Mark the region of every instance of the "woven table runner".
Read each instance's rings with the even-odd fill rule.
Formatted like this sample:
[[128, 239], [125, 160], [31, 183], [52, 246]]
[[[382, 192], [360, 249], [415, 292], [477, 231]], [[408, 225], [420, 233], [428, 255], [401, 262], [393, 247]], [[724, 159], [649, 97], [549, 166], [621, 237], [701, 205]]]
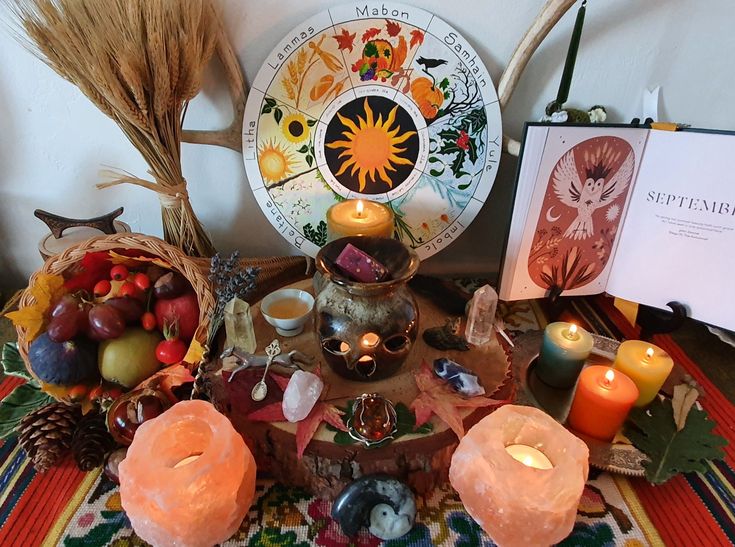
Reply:
[[[707, 472], [678, 476], [662, 486], [651, 486], [643, 479], [629, 479], [592, 469], [579, 508], [574, 531], [561, 545], [622, 545], [628, 547], [644, 545], [687, 545], [710, 546], [735, 544], [735, 474], [733, 467], [735, 452], [735, 417], [733, 406], [669, 336], [656, 336], [653, 342], [665, 349], [704, 389], [703, 406], [718, 426], [714, 430], [728, 440], [725, 460], [709, 463]], [[98, 472], [80, 473], [71, 461], [44, 474], [36, 473], [18, 446], [15, 438], [11, 436], [0, 448], [0, 545], [30, 546], [35, 545], [145, 545], [133, 532], [121, 506], [117, 487]], [[383, 542], [363, 531], [357, 538], [346, 538], [330, 517], [331, 503], [314, 497], [304, 490], [286, 487], [271, 480], [259, 480], [254, 504], [237, 534], [223, 545], [276, 546], [421, 546], [442, 545], [464, 547], [494, 545], [488, 537], [464, 510], [460, 500], [449, 485], [435, 490], [430, 496], [417, 499], [417, 524], [409, 534], [397, 540]], [[593, 332], [614, 338], [635, 338], [637, 333], [605, 297], [573, 299], [564, 318], [576, 320]], [[544, 327], [547, 319], [537, 302], [517, 302], [503, 307], [506, 326], [513, 335]], [[20, 380], [7, 378], [0, 386], [0, 398], [9, 393]]]

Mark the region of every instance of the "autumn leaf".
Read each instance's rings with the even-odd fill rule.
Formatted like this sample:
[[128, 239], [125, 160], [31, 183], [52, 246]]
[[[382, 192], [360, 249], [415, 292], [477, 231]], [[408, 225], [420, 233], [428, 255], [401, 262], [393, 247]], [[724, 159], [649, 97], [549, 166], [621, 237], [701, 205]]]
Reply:
[[94, 285], [100, 280], [104, 278], [109, 278], [109, 272], [111, 265], [109, 254], [105, 251], [99, 251], [95, 252], [87, 252], [79, 263], [80, 271], [65, 281], [65, 286], [68, 291], [73, 292], [84, 290], [92, 292]]
[[333, 36], [333, 38], [337, 41], [339, 50], [347, 49], [352, 53], [354, 44], [354, 40], [357, 34], [355, 33], [350, 34], [347, 29], [342, 28], [341, 33]]
[[148, 388], [157, 389], [166, 394], [172, 402], [177, 402], [177, 397], [173, 394], [172, 389], [185, 383], [196, 381], [195, 380], [188, 368], [180, 364], [175, 364], [161, 370], [138, 385], [136, 389]]
[[112, 264], [122, 264], [128, 267], [136, 267], [150, 263], [152, 263], [167, 269], [171, 269], [172, 267], [170, 263], [158, 257], [138, 256], [127, 256], [113, 251], [109, 251], [110, 260]]
[[417, 45], [422, 45], [424, 38], [424, 34], [421, 30], [415, 29], [410, 32], [411, 39], [410, 42], [410, 47], [412, 48]]
[[443, 381], [434, 375], [427, 362], [423, 361], [419, 370], [415, 374], [415, 380], [420, 392], [410, 406], [416, 416], [416, 425], [420, 426], [427, 422], [433, 413], [449, 426], [461, 440], [464, 435], [464, 428], [463, 421], [459, 408], [476, 408], [492, 406], [499, 406], [511, 402], [507, 400], [498, 400], [481, 396], [466, 398], [456, 393]]
[[190, 364], [195, 365], [201, 362], [204, 357], [205, 349], [199, 341], [195, 339], [193, 339], [190, 344], [186, 354], [183, 361]]
[[20, 327], [26, 331], [26, 337], [30, 342], [39, 334], [44, 325], [46, 313], [50, 307], [52, 302], [56, 301], [65, 291], [63, 277], [59, 275], [42, 273], [38, 275], [30, 289], [30, 293], [34, 302], [33, 304], [24, 307], [16, 311], [7, 313], [6, 317], [11, 320], [16, 327]]
[[319, 401], [312, 409], [308, 416], [298, 423], [296, 433], [297, 457], [301, 459], [306, 448], [323, 421], [342, 431], [348, 431], [341, 418], [344, 413], [333, 405]]
[[397, 22], [386, 19], [386, 31], [390, 37], [395, 37], [401, 32], [401, 27]]
[[368, 29], [363, 33], [362, 38], [362, 42], [366, 42], [377, 35], [382, 31], [378, 28], [373, 27]]
[[252, 421], [269, 422], [283, 422], [287, 421], [283, 413], [282, 406], [282, 402], [278, 401], [265, 406], [247, 415], [247, 418]]

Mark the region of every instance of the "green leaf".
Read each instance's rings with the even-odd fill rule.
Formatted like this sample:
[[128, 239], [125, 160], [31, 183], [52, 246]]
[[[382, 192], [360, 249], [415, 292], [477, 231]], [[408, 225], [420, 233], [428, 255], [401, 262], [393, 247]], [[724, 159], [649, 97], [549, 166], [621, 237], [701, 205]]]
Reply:
[[0, 364], [5, 375], [20, 377], [33, 384], [38, 385], [36, 381], [28, 371], [17, 349], [17, 343], [13, 342], [7, 342], [3, 345], [0, 357]]
[[458, 148], [458, 152], [453, 161], [451, 165], [451, 169], [453, 173], [456, 178], [460, 178], [459, 172], [460, 174], [462, 171], [462, 167], [465, 161], [466, 153], [464, 149]]
[[471, 182], [469, 183], [461, 184], [456, 187], [460, 190], [464, 190], [471, 186]]
[[[449, 81], [447, 77], [444, 77], [439, 84], [439, 88], [444, 91], [448, 88], [450, 82]], [[445, 93], [445, 97], [446, 99], [446, 95]]]
[[327, 227], [326, 222], [322, 220], [319, 223], [315, 230], [311, 224], [312, 223], [307, 223], [304, 227], [304, 234], [309, 241], [320, 247], [326, 244], [327, 236]]
[[349, 445], [355, 444], [356, 442], [348, 433], [343, 431], [337, 430], [334, 436], [334, 440], [335, 444], [344, 446]]
[[277, 103], [277, 102], [275, 99], [271, 98], [265, 98], [264, 102], [269, 106], [271, 107], [275, 107]]
[[477, 133], [486, 126], [487, 122], [486, 113], [484, 108], [480, 107], [471, 111], [466, 117], [465, 120], [471, 124], [472, 128], [472, 133]]
[[442, 160], [434, 156], [432, 156], [428, 158], [428, 162], [430, 163], [434, 163], [441, 162]]
[[310, 127], [314, 126], [317, 122], [315, 119], [308, 119], [307, 121], [307, 125]]
[[435, 177], [438, 177], [442, 175], [444, 171], [444, 169], [439, 170], [435, 169], [430, 169], [429, 174]]
[[308, 145], [304, 144], [304, 145], [300, 147], [297, 151], [297, 152], [302, 153], [306, 153], [310, 150], [309, 149]]
[[13, 432], [24, 416], [40, 407], [53, 402], [53, 399], [48, 395], [40, 390], [39, 386], [26, 383], [17, 387], [7, 396], [0, 403], [0, 439], [4, 439]]
[[727, 444], [726, 440], [711, 432], [716, 424], [708, 419], [705, 411], [693, 407], [687, 416], [685, 429], [678, 431], [674, 420], [672, 403], [668, 399], [662, 402], [658, 397], [645, 409], [634, 408], [631, 412], [625, 430], [625, 434], [635, 446], [644, 452], [650, 460], [644, 464], [646, 477], [652, 484], [662, 484], [678, 473], [693, 472], [704, 472], [708, 469], [704, 461], [723, 458], [724, 454], [721, 447]]
[[468, 142], [469, 146], [468, 151], [470, 161], [474, 164], [477, 160], [478, 158], [478, 154], [476, 142], [474, 138], [470, 138]]
[[311, 167], [313, 163], [313, 158], [311, 155], [307, 155], [305, 158], [306, 161], [309, 167]]
[[267, 106], [264, 106], [261, 112], [261, 115], [264, 115], [269, 113], [272, 111], [272, 107], [265, 105]]
[[450, 93], [447, 91], [445, 91], [443, 95], [445, 100], [450, 98]]
[[456, 141], [460, 135], [458, 131], [453, 129], [451, 130], [445, 129], [437, 133], [443, 140]]
[[276, 123], [280, 124], [280, 122], [283, 116], [283, 111], [279, 108], [275, 108], [273, 112]]

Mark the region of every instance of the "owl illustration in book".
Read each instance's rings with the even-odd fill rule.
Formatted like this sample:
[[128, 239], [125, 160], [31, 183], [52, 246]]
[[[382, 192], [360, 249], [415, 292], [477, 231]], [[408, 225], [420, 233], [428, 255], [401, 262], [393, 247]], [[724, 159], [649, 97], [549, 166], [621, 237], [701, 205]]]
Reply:
[[566, 153], [553, 171], [554, 192], [562, 203], [577, 210], [577, 216], [564, 232], [564, 236], [577, 240], [589, 238], [595, 234], [592, 214], [596, 209], [610, 204], [626, 190], [632, 177], [634, 166], [634, 154], [631, 150], [620, 167], [613, 172], [614, 163], [621, 153], [606, 145], [594, 152], [591, 158], [585, 152], [585, 171], [586, 179], [582, 182], [575, 160], [574, 149]]
[[545, 193], [528, 259], [528, 270], [532, 281], [542, 288], [558, 287], [563, 290], [577, 289], [593, 283], [604, 271], [614, 248], [622, 213], [629, 193], [636, 163], [635, 153], [629, 142], [616, 136], [600, 136], [580, 142], [572, 146], [562, 144], [562, 152], [548, 175]]

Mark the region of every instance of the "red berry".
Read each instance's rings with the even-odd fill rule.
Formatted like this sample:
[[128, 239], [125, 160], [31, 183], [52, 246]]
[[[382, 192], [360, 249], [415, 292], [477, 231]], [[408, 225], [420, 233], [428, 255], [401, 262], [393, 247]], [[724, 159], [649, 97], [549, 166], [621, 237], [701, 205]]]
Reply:
[[128, 268], [121, 264], [119, 264], [111, 268], [110, 272], [110, 276], [113, 280], [120, 281], [127, 279], [129, 273]]
[[150, 288], [151, 283], [149, 278], [146, 274], [139, 272], [134, 275], [133, 283], [137, 286], [136, 287], [142, 291], [144, 291]]
[[103, 279], [96, 283], [93, 289], [94, 296], [100, 297], [109, 294], [111, 289], [111, 285], [110, 281]]
[[105, 393], [108, 397], [114, 400], [122, 396], [122, 391], [120, 388], [114, 387], [113, 388], [107, 389]]
[[127, 297], [136, 298], [139, 294], [139, 290], [137, 286], [133, 283], [129, 282], [125, 282], [120, 288], [118, 292], [118, 297]]
[[156, 358], [162, 363], [166, 365], [170, 365], [178, 363], [182, 361], [186, 355], [188, 349], [186, 344], [181, 339], [168, 339], [160, 342], [156, 349]]
[[155, 315], [151, 312], [145, 312], [141, 318], [141, 323], [144, 329], [148, 331], [153, 331], [156, 327], [157, 323]]

